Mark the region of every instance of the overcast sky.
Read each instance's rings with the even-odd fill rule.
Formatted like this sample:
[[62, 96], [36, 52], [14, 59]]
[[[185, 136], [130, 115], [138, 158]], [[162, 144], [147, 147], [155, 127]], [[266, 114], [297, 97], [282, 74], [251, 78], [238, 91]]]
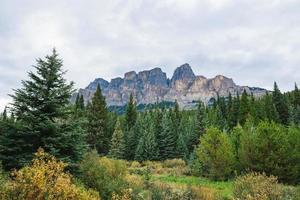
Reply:
[[176, 67], [184, 63], [189, 63], [196, 74], [211, 77], [221, 74], [230, 77], [239, 85], [257, 86], [271, 89], [274, 81], [278, 82], [280, 88], [285, 91], [293, 88], [295, 82], [300, 83], [300, 0], [294, 0], [166, 0], [75, 0], [71, 1], [65, 0], [0, 0], [0, 110], [9, 100], [7, 94], [12, 92], [12, 88], [19, 88], [21, 80], [27, 78], [27, 71], [32, 70], [31, 66], [35, 64], [35, 59], [50, 53], [52, 48], [56, 47], [58, 52], [64, 60], [64, 69], [68, 70], [67, 79], [75, 81], [77, 88], [84, 87], [97, 76], [109, 80], [114, 77], [121, 76], [126, 72], [132, 70], [138, 71], [155, 67], [161, 67], [170, 77]]

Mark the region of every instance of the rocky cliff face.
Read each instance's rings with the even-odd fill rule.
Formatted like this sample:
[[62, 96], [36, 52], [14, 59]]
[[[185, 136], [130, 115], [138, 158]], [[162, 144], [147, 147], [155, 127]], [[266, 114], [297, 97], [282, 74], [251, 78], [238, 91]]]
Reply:
[[[167, 78], [166, 74], [159, 68], [138, 72], [133, 71], [125, 73], [124, 78], [114, 78], [109, 82], [101, 78], [97, 78], [84, 89], [79, 89], [78, 93], [83, 95], [86, 102], [90, 101], [98, 85], [100, 86], [109, 106], [122, 106], [126, 104], [131, 93], [133, 94], [138, 104], [147, 104], [165, 101], [169, 101], [173, 102], [177, 100], [181, 108], [189, 108], [195, 106], [196, 101], [200, 100], [206, 103], [212, 98], [219, 96], [228, 96], [230, 92], [231, 94], [242, 93], [245, 89], [248, 93], [252, 93], [256, 96], [260, 96], [265, 94], [266, 90], [261, 88], [244, 86], [239, 86], [234, 83], [232, 79], [219, 75], [213, 78], [209, 79], [203, 76], [196, 76], [189, 65], [190, 64], [184, 64], [175, 70], [171, 80]], [[72, 96], [72, 101], [74, 101], [77, 93]]]

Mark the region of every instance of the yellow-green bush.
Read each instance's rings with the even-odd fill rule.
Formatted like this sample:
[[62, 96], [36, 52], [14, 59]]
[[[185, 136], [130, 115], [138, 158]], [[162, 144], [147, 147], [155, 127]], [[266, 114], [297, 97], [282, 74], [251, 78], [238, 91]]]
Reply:
[[99, 157], [96, 152], [91, 152], [85, 156], [79, 167], [80, 171], [80, 178], [83, 183], [90, 188], [94, 189], [100, 193], [102, 199], [112, 199], [112, 193], [121, 194], [122, 190], [127, 189], [128, 186], [126, 182], [125, 178], [127, 174], [126, 164], [124, 161], [111, 159], [104, 157]]
[[151, 187], [150, 190], [150, 194], [151, 198], [148, 199], [163, 200], [169, 199], [176, 200], [217, 200], [221, 199], [219, 197], [214, 190], [208, 188], [192, 186], [187, 186], [175, 184], [171, 184], [159, 182], [154, 182]]
[[163, 166], [163, 167], [170, 168], [174, 168], [179, 167], [183, 168], [186, 167], [186, 164], [184, 160], [180, 159], [169, 159], [162, 162]]
[[64, 170], [67, 165], [64, 163], [55, 159], [56, 158], [46, 153], [41, 149], [39, 149], [34, 158], [32, 164], [12, 173], [12, 180], [7, 182], [7, 191], [3, 194], [2, 199], [4, 199], [41, 200], [47, 199], [48, 200], [65, 200], [69, 199], [76, 200], [100, 200], [99, 196], [97, 192], [91, 190], [87, 190], [84, 188], [73, 183], [72, 178], [70, 174], [64, 172]]
[[261, 174], [253, 172], [248, 174], [241, 176], [237, 178], [234, 184], [234, 199], [239, 200], [279, 200], [283, 199], [283, 190], [282, 186], [278, 183], [277, 178], [273, 176], [266, 176], [265, 174]]
[[[181, 175], [185, 175], [189, 173], [190, 171], [189, 167], [186, 165], [185, 161], [184, 161], [180, 159], [169, 159], [171, 160], [166, 160], [162, 162], [152, 161], [146, 161], [142, 163], [142, 165], [150, 169], [150, 172], [153, 174], [164, 174], [177, 175], [177, 176]], [[138, 168], [135, 168], [134, 172], [138, 172]]]

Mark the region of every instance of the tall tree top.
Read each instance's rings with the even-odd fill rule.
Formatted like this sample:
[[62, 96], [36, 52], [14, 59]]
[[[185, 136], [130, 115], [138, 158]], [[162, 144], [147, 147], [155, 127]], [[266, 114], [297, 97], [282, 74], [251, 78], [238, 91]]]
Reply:
[[126, 127], [125, 127], [127, 131], [131, 129], [134, 125], [136, 121], [137, 117], [137, 112], [136, 107], [132, 93], [130, 95], [129, 101], [126, 107], [125, 122], [126, 120]]
[[58, 54], [57, 54], [55, 49], [53, 49], [52, 54], [47, 56], [43, 59], [37, 59], [37, 63], [34, 67], [36, 72], [30, 71], [28, 74], [30, 80], [22, 81], [22, 88], [14, 90], [15, 94], [10, 96], [13, 98], [12, 109], [18, 119], [25, 119], [32, 116], [42, 116], [47, 118], [53, 120], [58, 117], [62, 117], [66, 115], [66, 107], [69, 103], [69, 99], [72, 93], [74, 92], [73, 87], [73, 83], [68, 83], [64, 77], [65, 73], [62, 69], [63, 63], [62, 59], [58, 58]]

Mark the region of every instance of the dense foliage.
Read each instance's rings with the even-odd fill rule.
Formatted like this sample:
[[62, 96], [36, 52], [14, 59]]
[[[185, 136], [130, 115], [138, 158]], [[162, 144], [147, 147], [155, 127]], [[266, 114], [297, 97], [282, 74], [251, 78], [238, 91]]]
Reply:
[[[94, 189], [104, 199], [128, 199], [133, 198], [135, 190], [130, 190], [125, 162], [116, 159], [142, 162], [151, 161], [182, 160], [189, 165], [189, 174], [205, 177], [215, 180], [227, 180], [250, 171], [264, 173], [268, 176], [277, 176], [279, 183], [299, 184], [300, 180], [300, 92], [296, 84], [294, 90], [283, 94], [275, 82], [273, 92], [267, 92], [265, 96], [255, 97], [246, 90], [241, 94], [231, 94], [227, 97], [218, 96], [207, 105], [200, 101], [194, 110], [180, 110], [178, 103], [162, 103], [144, 107], [143, 112], [138, 112], [140, 105], [136, 105], [134, 95], [130, 95], [128, 104], [124, 107], [122, 116], [109, 111], [99, 85], [90, 103], [85, 101], [82, 95], [77, 96], [74, 104], [68, 103], [73, 92], [73, 83], [68, 83], [64, 78], [65, 73], [62, 69], [63, 63], [54, 49], [52, 54], [44, 59], [38, 59], [34, 72], [28, 72], [29, 79], [22, 82], [22, 88], [14, 90], [13, 103], [2, 112], [0, 119], [0, 159], [5, 170], [18, 169], [12, 181], [2, 173], [0, 179], [4, 184], [9, 181], [10, 185], [3, 184], [2, 192], [15, 187], [15, 191], [23, 190], [18, 195], [24, 195], [25, 199], [31, 195], [42, 195], [56, 193], [56, 181], [65, 181], [70, 188], [62, 189], [62, 195], [86, 195], [98, 199], [97, 195], [74, 183], [71, 176], [64, 171], [69, 170], [87, 187]], [[45, 188], [32, 194], [24, 189], [23, 180], [28, 181], [27, 189], [36, 184], [33, 178], [35, 173], [44, 174], [40, 181], [46, 181], [50, 178], [53, 185], [44, 184]], [[49, 162], [39, 162], [35, 159], [32, 165], [29, 165], [40, 147], [61, 161], [51, 158]], [[145, 184], [145, 189], [158, 199], [168, 195], [166, 191], [157, 191], [157, 186]], [[52, 174], [51, 162], [59, 167], [56, 175], [62, 177], [48, 177]], [[260, 176], [253, 178], [264, 185]], [[249, 177], [245, 176], [241, 181], [247, 182]], [[182, 197], [191, 193], [187, 190]], [[98, 155], [107, 156], [100, 159]], [[68, 164], [67, 168], [62, 162]]]

